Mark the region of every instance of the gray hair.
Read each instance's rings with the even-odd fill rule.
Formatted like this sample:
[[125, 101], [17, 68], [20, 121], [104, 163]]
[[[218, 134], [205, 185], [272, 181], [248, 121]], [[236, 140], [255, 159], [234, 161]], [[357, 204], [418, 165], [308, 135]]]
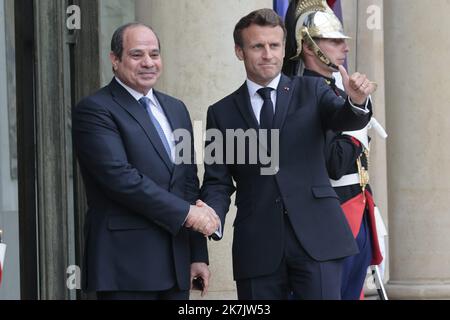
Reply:
[[159, 49], [161, 50], [160, 42], [159, 38], [154, 30], [149, 26], [143, 23], [137, 22], [132, 22], [123, 25], [116, 29], [112, 37], [111, 42], [111, 50], [116, 57], [120, 60], [121, 60], [123, 52], [123, 36], [125, 32], [128, 28], [131, 28], [141, 26], [145, 27], [151, 30], [155, 35], [157, 39]]

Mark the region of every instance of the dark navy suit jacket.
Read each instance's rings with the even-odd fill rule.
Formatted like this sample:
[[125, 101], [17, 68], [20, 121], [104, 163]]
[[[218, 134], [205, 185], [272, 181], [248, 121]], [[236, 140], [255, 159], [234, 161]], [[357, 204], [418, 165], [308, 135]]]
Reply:
[[[206, 239], [200, 234], [182, 227], [190, 206], [199, 196], [199, 187], [196, 164], [172, 165], [157, 132], [144, 108], [114, 78], [109, 85], [81, 101], [73, 110], [73, 140], [86, 189], [89, 210], [86, 217], [85, 232], [86, 243], [83, 270], [83, 284], [86, 291], [157, 291], [169, 289], [176, 285], [183, 290], [188, 290], [190, 285], [190, 262], [208, 262]], [[190, 117], [184, 104], [179, 100], [156, 91], [155, 95], [163, 108], [173, 130], [183, 128], [192, 132]]]
[[[280, 161], [278, 174], [270, 176], [260, 174], [261, 164], [215, 164], [205, 165], [204, 183], [202, 187], [202, 199], [214, 208], [221, 218], [223, 225], [229, 208], [231, 194], [237, 189], [236, 198], [237, 214], [234, 223], [233, 258], [234, 278], [238, 280], [274, 273], [282, 259], [284, 244], [284, 212], [287, 213], [297, 237], [304, 248], [313, 259], [320, 261], [335, 259], [355, 254], [358, 250], [350, 229], [341, 210], [339, 200], [329, 181], [324, 155], [325, 132], [329, 128], [337, 131], [358, 129], [364, 127], [370, 119], [370, 113], [366, 115], [357, 115], [347, 101], [337, 96], [322, 79], [307, 77], [297, 77], [289, 78], [282, 75], [277, 91], [277, 103], [273, 128], [280, 129]], [[207, 116], [207, 128], [216, 128], [225, 134], [225, 129], [259, 129], [251, 107], [247, 86], [245, 82], [238, 90], [210, 107]]]

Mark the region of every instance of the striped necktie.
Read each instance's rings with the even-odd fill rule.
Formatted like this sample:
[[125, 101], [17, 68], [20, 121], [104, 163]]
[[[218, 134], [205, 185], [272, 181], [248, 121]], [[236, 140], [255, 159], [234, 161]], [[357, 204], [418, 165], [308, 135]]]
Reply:
[[168, 155], [172, 162], [173, 162], [171, 152], [171, 150], [165, 134], [160, 124], [153, 114], [152, 109], [151, 109], [153, 104], [151, 100], [147, 97], [143, 96], [139, 101], [145, 108], [156, 130], [165, 149]]

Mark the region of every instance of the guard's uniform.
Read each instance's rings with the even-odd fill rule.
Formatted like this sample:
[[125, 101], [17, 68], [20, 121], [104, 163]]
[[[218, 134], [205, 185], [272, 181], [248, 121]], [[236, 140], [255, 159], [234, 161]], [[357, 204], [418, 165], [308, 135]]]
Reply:
[[[326, 137], [325, 153], [328, 171], [332, 185], [340, 199], [342, 207], [358, 245], [360, 253], [356, 255], [345, 258], [342, 279], [342, 286], [341, 295], [342, 299], [359, 299], [362, 291], [368, 266], [380, 264], [383, 259], [378, 241], [372, 193], [368, 184], [368, 146], [364, 146], [362, 142], [350, 135], [328, 131]], [[323, 77], [336, 94], [346, 98], [345, 92], [336, 87], [334, 79], [327, 78], [313, 71], [306, 69], [303, 76]]]
[[[342, 299], [358, 299], [361, 294], [368, 266], [372, 264], [376, 265], [383, 261], [378, 240], [373, 200], [370, 188], [365, 180], [366, 172], [363, 168], [367, 169], [368, 142], [367, 131], [360, 131], [340, 133], [328, 132], [326, 138], [326, 147], [324, 151], [327, 161], [327, 168], [334, 188], [341, 201], [341, 204], [360, 250], [359, 254], [346, 258], [343, 272], [341, 295]], [[333, 79], [326, 78], [321, 74], [308, 70], [302, 71], [305, 66], [302, 56], [304, 44], [313, 52], [317, 59], [331, 70], [337, 70], [338, 68], [317, 43], [317, 39], [347, 39], [351, 38], [345, 35], [342, 24], [324, 0], [306, 0], [304, 1], [291, 1], [286, 16], [287, 33], [285, 59], [283, 69], [288, 75], [302, 74], [306, 76], [322, 77], [339, 96], [346, 98], [346, 93], [337, 88]]]

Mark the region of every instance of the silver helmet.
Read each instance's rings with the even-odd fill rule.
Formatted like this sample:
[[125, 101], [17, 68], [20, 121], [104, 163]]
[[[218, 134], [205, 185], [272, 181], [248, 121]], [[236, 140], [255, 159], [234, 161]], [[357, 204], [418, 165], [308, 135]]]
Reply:
[[302, 51], [302, 45], [304, 41], [310, 45], [314, 52], [321, 61], [327, 65], [336, 69], [338, 69], [325, 54], [320, 49], [314, 40], [315, 39], [327, 38], [334, 39], [350, 39], [350, 37], [344, 34], [343, 26], [332, 10], [328, 6], [325, 0], [300, 0], [297, 6], [295, 15], [297, 20], [296, 29], [297, 53], [292, 59], [299, 59]]

